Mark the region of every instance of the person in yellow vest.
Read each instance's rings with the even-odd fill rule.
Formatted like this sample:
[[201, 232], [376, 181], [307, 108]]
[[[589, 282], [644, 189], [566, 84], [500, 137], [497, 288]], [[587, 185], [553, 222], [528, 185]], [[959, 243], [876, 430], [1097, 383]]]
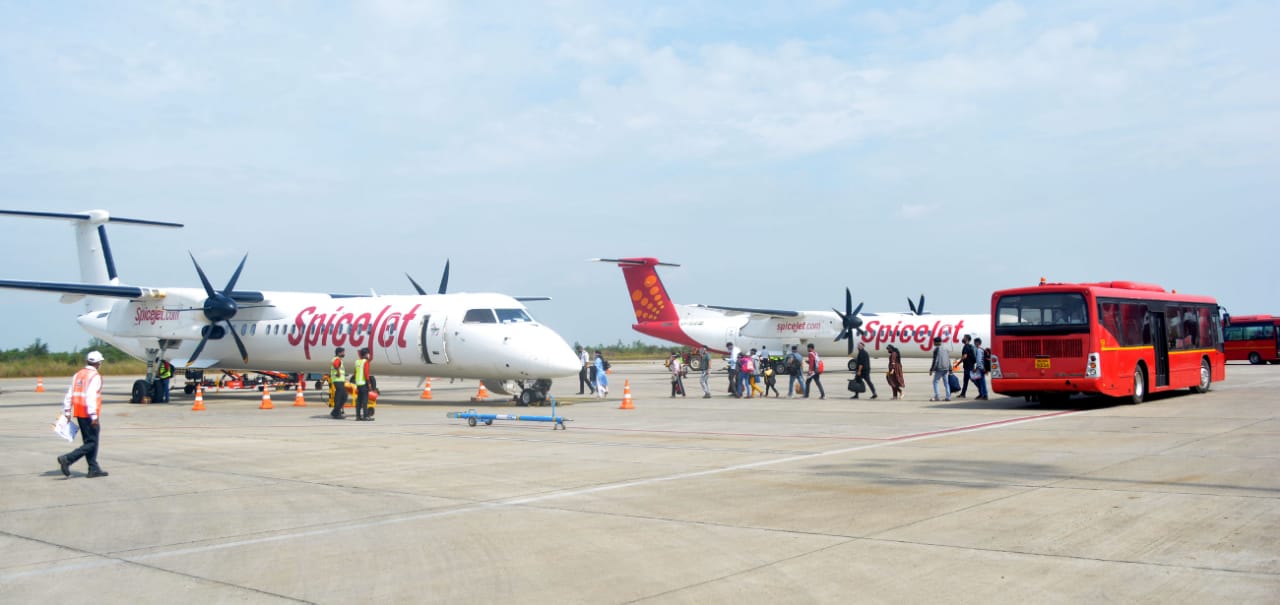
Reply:
[[109, 476], [107, 472], [99, 467], [97, 459], [101, 404], [102, 378], [98, 371], [104, 359], [99, 351], [94, 350], [88, 353], [86, 366], [75, 374], [63, 404], [63, 412], [66, 417], [76, 419], [83, 442], [82, 446], [68, 453], [57, 457], [59, 468], [64, 476], [70, 476], [69, 466], [82, 457], [86, 459], [89, 469], [87, 476], [92, 478]]
[[330, 384], [333, 394], [333, 408], [329, 416], [334, 419], [345, 419], [344, 407], [347, 400], [347, 394], [345, 380], [345, 370], [343, 364], [345, 353], [345, 347], [337, 347], [329, 369]]
[[155, 403], [170, 403], [170, 381], [172, 377], [174, 368], [172, 364], [166, 360], [160, 360], [157, 372], [157, 378], [160, 383], [160, 400]]
[[356, 362], [356, 367], [353, 381], [357, 389], [356, 416], [356, 421], [374, 421], [372, 411], [368, 407], [370, 388], [369, 381], [370, 377], [369, 366], [371, 354], [369, 348], [360, 348], [359, 353], [359, 358]]

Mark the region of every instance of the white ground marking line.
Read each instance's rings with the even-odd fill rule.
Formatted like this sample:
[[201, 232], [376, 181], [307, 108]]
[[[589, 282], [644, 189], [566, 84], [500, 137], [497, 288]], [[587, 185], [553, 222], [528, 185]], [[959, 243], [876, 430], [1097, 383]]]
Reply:
[[622, 482], [566, 491], [514, 498], [453, 509], [429, 512], [354, 524], [336, 525], [308, 530], [191, 547], [157, 551], [135, 556], [86, 554], [103, 558], [97, 560], [0, 575], [0, 583], [23, 578], [180, 556], [200, 554], [239, 547], [306, 538], [356, 530], [362, 530], [396, 524], [517, 506], [687, 479], [703, 477], [824, 457], [835, 456], [884, 447], [1023, 424], [1071, 415], [1088, 411], [1070, 410], [1059, 412], [943, 430], [822, 452], [794, 455], [703, 470]]

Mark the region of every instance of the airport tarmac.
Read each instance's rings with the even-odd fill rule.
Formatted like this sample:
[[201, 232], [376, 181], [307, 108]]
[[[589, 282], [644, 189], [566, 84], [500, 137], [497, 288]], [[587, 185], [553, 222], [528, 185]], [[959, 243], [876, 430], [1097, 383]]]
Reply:
[[[554, 385], [567, 431], [542, 422], [497, 421], [490, 427], [445, 417], [450, 410], [547, 415], [551, 409], [469, 401], [478, 383], [434, 379], [430, 402], [413, 379], [384, 378], [376, 422], [331, 421], [316, 392], [307, 391], [307, 407], [294, 407], [292, 394], [274, 393], [273, 410], [260, 410], [256, 392], [207, 393], [204, 412], [191, 411], [192, 398], [176, 392], [172, 404], [124, 404], [131, 379], [108, 377], [100, 462], [111, 476], [88, 480], [83, 460], [64, 479], [54, 458], [72, 448], [50, 432], [70, 376], [45, 377], [46, 393], [33, 393], [34, 379], [0, 380], [0, 603], [154, 602], [733, 603], [932, 602], [985, 603], [1277, 603], [1280, 595], [1280, 366], [1233, 365], [1210, 393], [1157, 396], [1139, 406], [1081, 399], [1056, 409], [1009, 398], [932, 403], [923, 364], [909, 359], [907, 400], [892, 401], [878, 372], [879, 399], [848, 399], [846, 371], [826, 373], [827, 398], [728, 398], [723, 371], [713, 374], [713, 399], [703, 399], [693, 379], [688, 398], [671, 399], [665, 370], [656, 362], [614, 364], [608, 400], [576, 396], [576, 379]], [[635, 410], [617, 409], [629, 379]]]

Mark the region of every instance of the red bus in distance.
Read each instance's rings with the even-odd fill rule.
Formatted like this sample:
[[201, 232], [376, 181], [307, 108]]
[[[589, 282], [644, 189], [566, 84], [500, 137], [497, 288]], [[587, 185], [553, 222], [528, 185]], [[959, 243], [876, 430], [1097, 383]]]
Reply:
[[1209, 390], [1212, 382], [1226, 379], [1220, 308], [1214, 298], [1166, 291], [1160, 286], [1123, 281], [1091, 283], [1042, 283], [1038, 286], [1001, 290], [992, 294], [992, 349], [999, 361], [991, 371], [991, 390], [1004, 395], [1038, 396], [1042, 402], [1061, 402], [1076, 392], [1126, 398], [1139, 404], [1151, 393], [1187, 388], [1201, 394]]
[[1252, 315], [1248, 316], [1230, 316], [1227, 324], [1224, 329], [1226, 359], [1230, 361], [1247, 360], [1252, 364], [1273, 363], [1280, 363], [1280, 317], [1269, 315]]

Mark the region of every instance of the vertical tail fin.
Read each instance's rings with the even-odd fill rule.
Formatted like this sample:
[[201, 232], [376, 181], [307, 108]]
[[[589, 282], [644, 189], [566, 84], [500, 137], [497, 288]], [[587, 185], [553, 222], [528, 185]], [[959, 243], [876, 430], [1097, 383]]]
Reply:
[[616, 263], [622, 270], [636, 316], [637, 322], [666, 321], [678, 321], [679, 317], [674, 302], [668, 294], [655, 269], [656, 266], [680, 266], [677, 264], [665, 263], [653, 258], [623, 258], [619, 259], [592, 259], [602, 262]]
[[[5, 215], [47, 219], [66, 220], [73, 223], [75, 230], [81, 281], [86, 284], [103, 285], [119, 285], [119, 279], [107, 236], [105, 225], [109, 222], [152, 226], [173, 227], [182, 227], [182, 224], [147, 220], [112, 217], [106, 210], [93, 210], [81, 213], [65, 213], [0, 210], [0, 215]], [[103, 308], [108, 302], [101, 298], [87, 297], [85, 301], [87, 311]]]

